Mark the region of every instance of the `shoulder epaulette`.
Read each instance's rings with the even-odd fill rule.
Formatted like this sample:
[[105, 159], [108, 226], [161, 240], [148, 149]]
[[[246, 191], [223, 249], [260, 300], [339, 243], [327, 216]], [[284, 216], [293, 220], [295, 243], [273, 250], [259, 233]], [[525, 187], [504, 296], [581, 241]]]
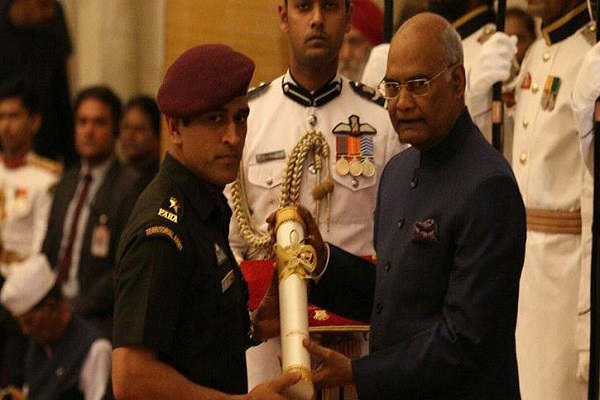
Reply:
[[379, 95], [379, 93], [373, 88], [362, 83], [355, 81], [350, 81], [350, 85], [353, 90], [360, 96], [377, 104], [383, 107], [385, 104], [385, 99]]
[[481, 44], [485, 43], [496, 31], [496, 26], [493, 24], [487, 24], [483, 29], [482, 34], [478, 37], [477, 41]]
[[584, 37], [587, 42], [593, 47], [596, 43], [596, 30], [597, 28], [595, 22], [591, 22], [585, 27], [581, 31], [581, 33]]
[[46, 170], [52, 173], [57, 175], [61, 175], [63, 171], [63, 166], [61, 163], [51, 159], [40, 156], [36, 154], [31, 154], [28, 158], [28, 163]]
[[257, 97], [265, 92], [270, 86], [271, 82], [263, 82], [259, 84], [259, 86], [251, 88], [248, 90], [247, 97], [249, 100]]

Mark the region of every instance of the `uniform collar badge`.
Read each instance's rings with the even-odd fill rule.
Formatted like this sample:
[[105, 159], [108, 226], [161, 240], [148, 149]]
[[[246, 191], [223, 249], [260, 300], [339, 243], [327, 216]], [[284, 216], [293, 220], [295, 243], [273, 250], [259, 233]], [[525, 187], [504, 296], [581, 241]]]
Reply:
[[282, 90], [285, 96], [298, 103], [306, 107], [319, 107], [326, 104], [341, 94], [342, 86], [342, 79], [338, 76], [335, 77], [323, 86], [315, 91], [311, 92], [294, 82], [287, 74], [282, 80]]

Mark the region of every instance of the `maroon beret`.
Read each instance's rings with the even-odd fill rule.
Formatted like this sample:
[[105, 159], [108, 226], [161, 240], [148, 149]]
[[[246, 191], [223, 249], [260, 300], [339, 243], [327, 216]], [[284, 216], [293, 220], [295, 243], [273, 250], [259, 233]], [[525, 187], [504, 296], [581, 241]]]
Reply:
[[246, 94], [255, 66], [251, 59], [225, 45], [217, 44], [205, 44], [188, 49], [171, 64], [166, 73], [157, 95], [157, 101], [160, 111], [167, 116], [175, 118], [189, 118], [219, 108], [235, 98]]

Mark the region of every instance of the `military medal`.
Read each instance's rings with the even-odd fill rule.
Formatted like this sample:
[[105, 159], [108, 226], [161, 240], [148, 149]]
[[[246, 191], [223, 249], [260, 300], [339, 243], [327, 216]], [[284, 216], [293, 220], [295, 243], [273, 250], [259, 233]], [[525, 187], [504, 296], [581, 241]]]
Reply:
[[336, 170], [339, 175], [343, 176], [347, 175], [350, 171], [350, 164], [347, 159], [343, 156], [337, 160], [336, 165]]
[[553, 110], [555, 106], [559, 88], [560, 88], [561, 80], [559, 77], [553, 77], [552, 85], [551, 86], [549, 99], [548, 106], [548, 111], [552, 111]]
[[345, 135], [336, 136], [336, 159], [337, 157], [336, 166], [336, 170], [339, 175], [344, 176], [348, 174], [350, 169], [349, 163], [346, 157], [348, 153], [347, 147], [348, 149], [347, 136]]
[[559, 77], [555, 77], [551, 75], [548, 75], [544, 87], [543, 95], [542, 96], [541, 105], [544, 110], [551, 111], [555, 108], [556, 101], [561, 82], [561, 80]]
[[[355, 177], [362, 175], [369, 177], [374, 175], [375, 171], [375, 167], [371, 161], [373, 157], [373, 144], [372, 135], [376, 134], [376, 129], [368, 123], [361, 123], [359, 116], [353, 114], [349, 116], [347, 123], [342, 122], [336, 125], [332, 131], [336, 135], [337, 153], [336, 171], [343, 176], [350, 174]], [[348, 157], [352, 158], [349, 163]]]
[[362, 169], [362, 174], [367, 177], [372, 177], [375, 173], [375, 167], [371, 160], [373, 160], [374, 147], [372, 137], [364, 135], [360, 139], [360, 151], [363, 158]]
[[367, 177], [372, 177], [375, 173], [375, 167], [374, 165], [369, 158], [365, 158], [362, 165], [362, 170], [363, 170], [362, 174]]
[[543, 110], [548, 110], [548, 107], [550, 99], [550, 92], [553, 80], [551, 75], [548, 75], [548, 76], [545, 83], [543, 92], [541, 100], [541, 106]]
[[105, 214], [101, 214], [99, 221], [99, 224], [94, 228], [92, 236], [91, 249], [91, 254], [96, 257], [103, 258], [107, 257], [109, 252], [110, 234], [110, 229], [106, 226], [107, 221], [107, 217]]
[[358, 158], [354, 158], [350, 163], [350, 174], [353, 176], [360, 176], [363, 172], [363, 164], [359, 160]]

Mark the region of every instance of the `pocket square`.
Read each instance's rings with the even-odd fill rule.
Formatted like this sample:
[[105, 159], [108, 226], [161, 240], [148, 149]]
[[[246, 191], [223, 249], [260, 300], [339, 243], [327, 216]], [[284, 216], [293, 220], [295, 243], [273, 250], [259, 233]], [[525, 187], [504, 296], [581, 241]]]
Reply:
[[434, 219], [429, 218], [423, 221], [418, 221], [413, 225], [412, 234], [413, 236], [412, 241], [419, 242], [438, 242], [438, 226]]

